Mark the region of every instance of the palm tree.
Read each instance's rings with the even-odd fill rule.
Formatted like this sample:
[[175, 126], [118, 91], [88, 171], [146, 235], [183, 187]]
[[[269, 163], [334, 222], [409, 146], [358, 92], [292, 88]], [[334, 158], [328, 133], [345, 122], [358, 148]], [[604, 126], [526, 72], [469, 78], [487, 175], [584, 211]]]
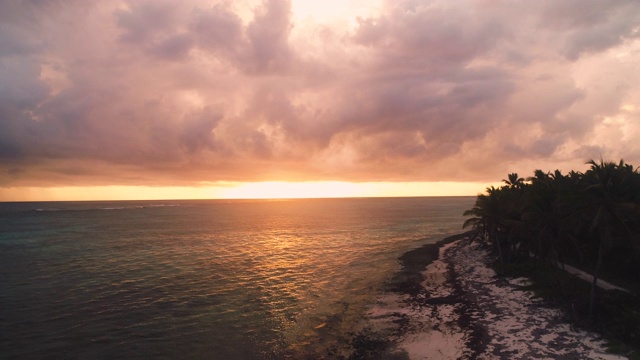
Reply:
[[632, 216], [637, 213], [638, 205], [631, 197], [634, 192], [630, 187], [632, 178], [636, 171], [621, 160], [619, 164], [611, 162], [605, 162], [601, 159], [599, 164], [592, 160], [586, 163], [591, 165], [590, 169], [584, 174], [585, 185], [584, 190], [584, 196], [586, 201], [584, 211], [589, 224], [589, 231], [594, 234], [596, 263], [593, 273], [589, 306], [589, 321], [592, 323], [595, 304], [595, 298], [598, 278], [601, 274], [603, 259], [612, 246], [615, 238], [619, 236], [631, 238], [628, 224], [630, 220], [638, 220]]
[[558, 222], [557, 221], [557, 191], [554, 185], [554, 181], [560, 174], [556, 172], [555, 177], [536, 169], [533, 176], [528, 179], [531, 184], [525, 198], [525, 204], [522, 217], [532, 237], [532, 243], [528, 250], [533, 253], [536, 261], [541, 257], [547, 258], [549, 255], [557, 260], [558, 252], [555, 246], [554, 237], [557, 233]]
[[492, 186], [486, 189], [486, 194], [479, 194], [473, 208], [464, 212], [463, 216], [473, 216], [464, 222], [463, 229], [471, 225], [476, 232], [474, 239], [480, 239], [484, 244], [495, 245], [503, 272], [504, 270], [504, 258], [502, 253], [501, 232], [503, 230], [502, 225], [504, 215], [503, 190]]
[[525, 179], [523, 178], [518, 177], [518, 173], [510, 173], [509, 175], [508, 173], [508, 178], [502, 180], [508, 187], [512, 188], [521, 189], [524, 187], [525, 183], [524, 184]]

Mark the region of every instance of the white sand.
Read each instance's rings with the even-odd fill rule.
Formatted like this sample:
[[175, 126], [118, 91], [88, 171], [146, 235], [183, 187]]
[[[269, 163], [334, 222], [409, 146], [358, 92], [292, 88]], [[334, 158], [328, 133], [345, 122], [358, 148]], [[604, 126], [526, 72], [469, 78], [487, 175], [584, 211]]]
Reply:
[[412, 359], [465, 359], [469, 358], [488, 359], [588, 359], [617, 360], [626, 358], [618, 355], [606, 354], [604, 341], [596, 334], [574, 329], [562, 320], [563, 315], [559, 310], [546, 307], [531, 292], [519, 290], [518, 287], [529, 283], [528, 279], [522, 278], [507, 280], [495, 277], [495, 273], [486, 264], [488, 254], [474, 245], [469, 246], [459, 240], [441, 248], [440, 258], [429, 265], [424, 272], [424, 292], [416, 297], [397, 294], [389, 294], [380, 297], [378, 303], [368, 311], [367, 322], [372, 333], [384, 336], [396, 343], [396, 352], [404, 352]]
[[559, 310], [546, 307], [531, 292], [518, 290], [517, 286], [528, 283], [527, 279], [522, 278], [507, 280], [495, 278], [495, 274], [486, 264], [487, 254], [476, 246], [457, 246], [454, 252], [448, 254], [448, 261], [452, 261], [465, 290], [473, 294], [483, 313], [479, 316], [474, 316], [478, 324], [486, 328], [490, 341], [479, 359], [517, 358], [521, 359], [532, 358], [541, 359], [546, 358], [557, 359], [561, 358], [580, 359], [627, 359], [624, 357], [605, 353], [606, 343], [596, 334], [571, 328], [568, 323], [563, 322], [563, 314]]

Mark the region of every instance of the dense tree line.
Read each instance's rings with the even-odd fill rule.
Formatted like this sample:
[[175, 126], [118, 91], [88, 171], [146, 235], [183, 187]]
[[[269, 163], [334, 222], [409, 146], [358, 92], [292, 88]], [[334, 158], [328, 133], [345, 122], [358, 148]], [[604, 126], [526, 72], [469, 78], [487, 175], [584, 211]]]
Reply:
[[547, 172], [535, 170], [533, 175], [525, 180], [514, 173], [508, 175], [503, 186], [486, 188], [486, 193], [478, 195], [474, 207], [463, 214], [470, 217], [465, 222], [464, 227], [472, 226], [476, 230], [474, 239], [490, 247], [504, 269], [504, 264], [524, 260], [537, 262], [546, 261], [555, 264], [568, 263], [585, 270], [593, 275], [589, 308], [589, 319], [593, 313], [597, 279], [603, 275], [638, 282], [640, 277], [640, 172], [622, 160], [618, 163], [592, 160], [587, 163], [591, 167], [583, 173], [574, 171], [562, 175], [561, 171]]

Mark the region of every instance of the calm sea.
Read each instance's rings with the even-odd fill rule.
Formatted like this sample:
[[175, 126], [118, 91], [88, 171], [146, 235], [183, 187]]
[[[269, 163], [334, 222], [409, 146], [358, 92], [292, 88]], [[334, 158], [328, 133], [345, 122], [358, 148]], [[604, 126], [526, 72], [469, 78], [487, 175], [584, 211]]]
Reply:
[[261, 359], [331, 357], [346, 349], [365, 308], [398, 268], [397, 257], [407, 251], [461, 230], [462, 212], [472, 206], [474, 197], [445, 197], [441, 198], [398, 198], [226, 201], [51, 202], [43, 203], [0, 203], [0, 358], [21, 358], [127, 359], [148, 358]]

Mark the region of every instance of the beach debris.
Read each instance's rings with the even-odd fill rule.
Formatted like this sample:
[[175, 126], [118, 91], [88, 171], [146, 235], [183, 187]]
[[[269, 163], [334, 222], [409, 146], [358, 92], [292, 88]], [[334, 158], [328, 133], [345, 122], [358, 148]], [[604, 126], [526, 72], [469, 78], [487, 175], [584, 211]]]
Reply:
[[386, 355], [400, 354], [411, 359], [575, 359], [621, 360], [627, 357], [607, 353], [605, 340], [597, 334], [573, 328], [558, 309], [550, 308], [531, 292], [522, 288], [531, 282], [526, 278], [506, 279], [498, 278], [489, 265], [489, 254], [478, 245], [469, 245], [459, 240], [440, 247], [439, 258], [429, 264], [423, 272], [422, 290], [418, 294], [394, 292], [381, 295], [368, 311], [366, 321], [367, 337], [390, 340], [393, 345], [386, 348]]

